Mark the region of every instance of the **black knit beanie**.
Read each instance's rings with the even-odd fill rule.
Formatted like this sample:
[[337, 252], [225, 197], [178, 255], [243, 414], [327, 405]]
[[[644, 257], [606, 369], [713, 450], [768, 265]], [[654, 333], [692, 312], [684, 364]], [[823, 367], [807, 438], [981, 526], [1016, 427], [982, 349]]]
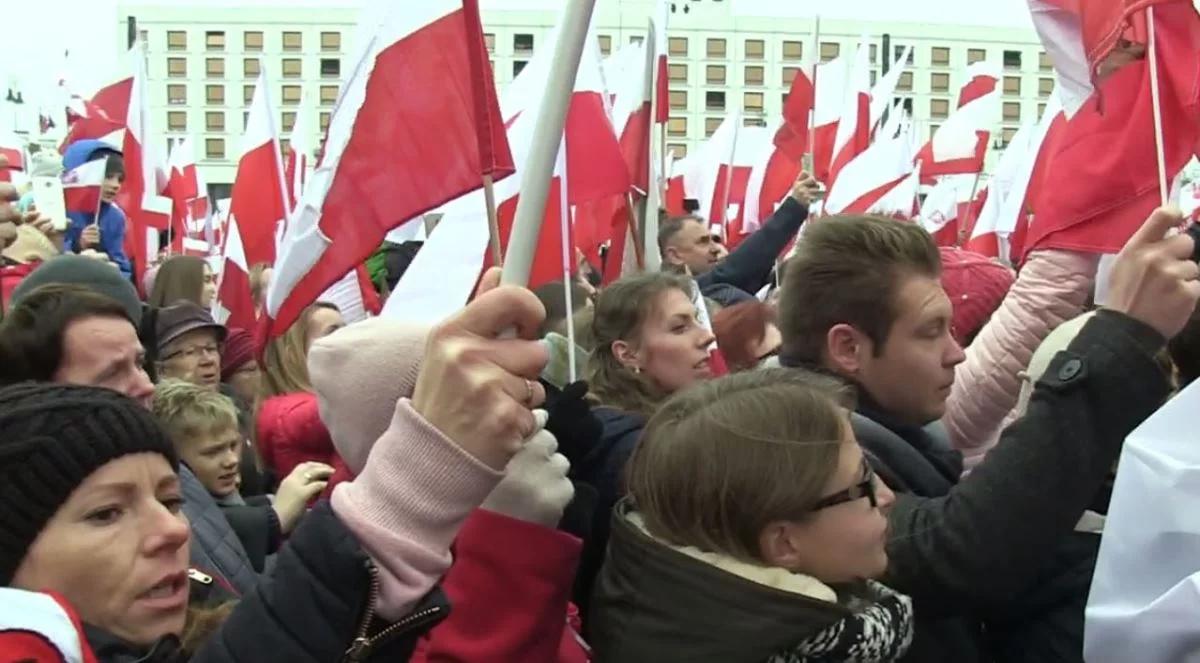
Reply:
[[176, 470], [178, 463], [172, 444], [149, 411], [134, 401], [116, 392], [100, 388], [39, 383], [22, 383], [0, 389], [0, 587], [8, 586], [28, 550], [46, 524], [80, 484], [93, 472], [113, 460], [132, 453], [153, 452], [162, 454]]

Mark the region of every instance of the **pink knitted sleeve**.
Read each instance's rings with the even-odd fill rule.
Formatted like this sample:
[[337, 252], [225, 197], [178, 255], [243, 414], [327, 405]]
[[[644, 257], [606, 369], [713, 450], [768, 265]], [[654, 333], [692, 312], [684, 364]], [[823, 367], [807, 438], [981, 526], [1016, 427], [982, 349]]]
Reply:
[[1059, 250], [1032, 252], [1003, 302], [966, 352], [966, 361], [957, 367], [955, 381], [943, 420], [954, 447], [963, 451], [968, 469], [976, 465], [997, 441], [1005, 418], [1017, 402], [1021, 384], [1019, 373], [1025, 370], [1040, 342], [1057, 326], [1081, 313], [1088, 296], [1092, 292], [1099, 259], [1098, 255]]
[[451, 564], [450, 546], [467, 516], [478, 507], [503, 476], [463, 450], [418, 415], [407, 398], [397, 403], [391, 425], [371, 450], [364, 471], [352, 482], [341, 484], [334, 490], [331, 502], [335, 512], [375, 562], [380, 573], [381, 589], [377, 615], [391, 622], [406, 615], [420, 598], [430, 591]]

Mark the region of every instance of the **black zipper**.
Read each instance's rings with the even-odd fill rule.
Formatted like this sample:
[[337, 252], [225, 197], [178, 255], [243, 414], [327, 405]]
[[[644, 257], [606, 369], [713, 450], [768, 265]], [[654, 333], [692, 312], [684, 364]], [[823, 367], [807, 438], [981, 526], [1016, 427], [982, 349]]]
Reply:
[[371, 577], [371, 581], [367, 604], [355, 638], [343, 656], [342, 663], [361, 663], [377, 647], [413, 628], [423, 624], [442, 612], [442, 607], [435, 606], [413, 613], [383, 629], [373, 637], [368, 637], [370, 626], [374, 620], [380, 587], [379, 574], [374, 564], [368, 562], [367, 566]]

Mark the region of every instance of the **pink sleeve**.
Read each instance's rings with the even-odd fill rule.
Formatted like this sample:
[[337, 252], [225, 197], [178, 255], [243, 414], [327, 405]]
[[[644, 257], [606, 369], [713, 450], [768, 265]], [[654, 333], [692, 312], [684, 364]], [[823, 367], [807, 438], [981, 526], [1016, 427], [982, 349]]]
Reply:
[[1040, 343], [1057, 326], [1081, 313], [1088, 296], [1092, 292], [1099, 259], [1098, 255], [1059, 250], [1045, 250], [1031, 253], [1009, 293], [966, 352], [966, 361], [957, 367], [955, 381], [943, 420], [954, 447], [964, 452], [966, 467], [974, 467], [997, 441], [1006, 416], [1016, 404], [1021, 386], [1020, 372], [1024, 371]]
[[380, 574], [380, 600], [375, 612], [385, 620], [395, 620], [406, 615], [417, 601], [430, 591], [451, 564], [450, 546], [467, 516], [478, 507], [503, 476], [463, 450], [418, 415], [407, 398], [398, 401], [391, 424], [372, 449], [363, 472], [354, 480], [340, 485], [334, 490], [331, 502], [335, 512], [375, 562]]

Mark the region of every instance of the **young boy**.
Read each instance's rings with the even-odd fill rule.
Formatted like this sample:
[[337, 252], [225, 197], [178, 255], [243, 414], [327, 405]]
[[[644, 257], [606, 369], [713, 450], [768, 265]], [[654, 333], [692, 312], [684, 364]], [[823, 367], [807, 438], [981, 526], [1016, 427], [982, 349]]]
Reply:
[[282, 482], [273, 500], [266, 497], [243, 499], [239, 492], [240, 463], [244, 439], [239, 429], [237, 408], [228, 397], [203, 387], [179, 380], [164, 380], [156, 389], [152, 410], [170, 436], [181, 461], [188, 466], [221, 507], [226, 518], [246, 549], [256, 571], [264, 572], [267, 556], [277, 550], [284, 536], [292, 531], [304, 512], [306, 504], [323, 490], [334, 469], [321, 463], [302, 463]]

